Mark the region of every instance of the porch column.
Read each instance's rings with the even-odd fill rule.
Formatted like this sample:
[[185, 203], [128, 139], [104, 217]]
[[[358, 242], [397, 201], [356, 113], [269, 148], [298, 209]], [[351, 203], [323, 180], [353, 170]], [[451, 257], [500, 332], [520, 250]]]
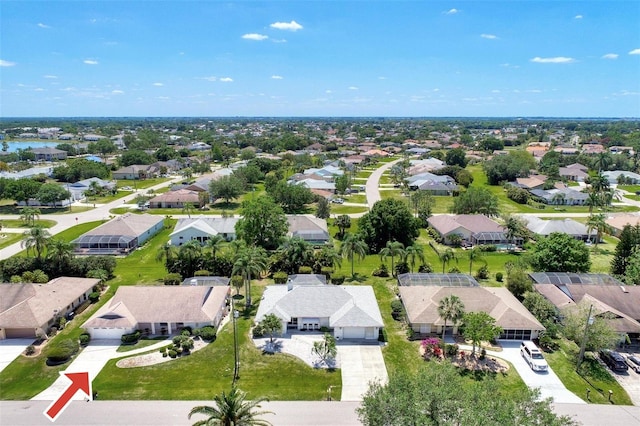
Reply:
[[167, 324], [167, 334], [170, 335], [172, 333], [171, 324], [169, 321]]
[[151, 324], [151, 334], [154, 335], [156, 334], [155, 328], [155, 324], [153, 321]]

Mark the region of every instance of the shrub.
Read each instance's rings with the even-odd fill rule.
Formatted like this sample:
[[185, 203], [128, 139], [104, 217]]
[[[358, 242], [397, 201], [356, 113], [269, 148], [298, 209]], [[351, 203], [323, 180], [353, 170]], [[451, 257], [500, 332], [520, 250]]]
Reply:
[[206, 326], [199, 329], [194, 330], [194, 335], [197, 336], [201, 337], [203, 340], [208, 341], [212, 341], [216, 339], [216, 330], [214, 327], [210, 326]]
[[481, 350], [479, 359], [482, 360], [484, 360], [486, 357], [486, 350], [487, 349], [483, 348]]
[[445, 347], [445, 352], [447, 356], [455, 357], [459, 350], [459, 346], [456, 344], [446, 344]]
[[257, 324], [253, 327], [252, 332], [252, 334], [254, 338], [259, 338], [264, 336], [264, 329], [261, 324]]
[[408, 266], [407, 262], [398, 262], [395, 266], [395, 268], [396, 276], [402, 274], [407, 273], [410, 271], [409, 264]]
[[507, 197], [517, 203], [522, 204], [526, 204], [529, 202], [530, 196], [529, 192], [525, 189], [516, 187], [511, 185], [507, 185], [506, 188]]
[[170, 273], [165, 276], [164, 281], [164, 285], [180, 285], [182, 278], [180, 274], [176, 273]]
[[28, 356], [35, 354], [35, 347], [33, 345], [29, 345], [25, 350], [25, 354]]
[[121, 336], [121, 340], [122, 344], [129, 345], [137, 343], [141, 336], [141, 332], [140, 330], [136, 330], [135, 332], [129, 334], [125, 334]]
[[177, 356], [177, 352], [174, 350], [169, 350], [168, 352], [168, 356], [172, 358], [176, 358]]
[[96, 292], [93, 292], [89, 294], [89, 299], [91, 303], [95, 303], [99, 301], [100, 297], [100, 293]]
[[427, 263], [420, 265], [418, 271], [420, 273], [432, 273], [433, 271], [433, 269], [431, 265]]
[[52, 365], [63, 363], [69, 360], [79, 349], [79, 345], [75, 340], [71, 339], [66, 339], [59, 342], [55, 345], [51, 347], [47, 353], [47, 364]]
[[476, 274], [476, 277], [479, 279], [488, 279], [489, 277], [489, 270], [487, 266], [488, 265], [482, 265], [478, 270]]
[[333, 268], [329, 267], [321, 267], [320, 273], [326, 277], [327, 281], [329, 281], [331, 277], [331, 275], [334, 271]]
[[497, 250], [497, 246], [492, 244], [487, 244], [489, 245], [479, 245], [480, 250], [483, 252], [496, 252]]
[[372, 272], [372, 276], [381, 277], [389, 277], [389, 272], [387, 266], [383, 263], [381, 263], [379, 267]]
[[284, 284], [286, 283], [288, 278], [288, 274], [287, 273], [282, 271], [278, 271], [273, 274], [274, 283], [277, 284]]
[[311, 267], [307, 266], [301, 266], [300, 268], [299, 266], [298, 273], [301, 274], [311, 274], [313, 273], [313, 269]]
[[180, 345], [183, 339], [183, 336], [176, 336], [174, 337], [173, 337], [172, 341], [174, 345]]
[[80, 345], [85, 346], [90, 342], [91, 338], [90, 334], [86, 333], [84, 333], [79, 336], [79, 341]]
[[204, 270], [199, 270], [195, 271], [194, 276], [209, 276], [211, 275], [210, 271], [206, 270], [202, 269]]
[[395, 320], [400, 320], [404, 318], [405, 312], [404, 307], [401, 301], [397, 299], [396, 299], [391, 302], [392, 316]]
[[183, 327], [180, 334], [184, 336], [191, 336], [193, 333], [192, 327], [188, 326], [184, 326], [186, 327]]
[[387, 332], [385, 328], [380, 328], [379, 331], [378, 341], [381, 342], [387, 342], [388, 340], [387, 336]]
[[162, 352], [163, 359], [164, 357], [165, 359], [168, 355], [168, 353], [166, 352]]
[[339, 285], [343, 284], [345, 280], [345, 276], [343, 275], [333, 275], [331, 278], [331, 283], [335, 285]]
[[458, 274], [462, 272], [461, 271], [456, 265], [448, 270], [448, 273], [454, 274]]
[[501, 272], [497, 272], [496, 275], [496, 279], [498, 282], [502, 282], [503, 280], [503, 273]]

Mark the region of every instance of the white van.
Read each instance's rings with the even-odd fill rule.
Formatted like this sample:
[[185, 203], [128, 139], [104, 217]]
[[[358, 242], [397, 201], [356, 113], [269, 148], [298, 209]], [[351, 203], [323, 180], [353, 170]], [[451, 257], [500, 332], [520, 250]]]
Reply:
[[532, 370], [537, 371], [548, 371], [548, 365], [541, 352], [537, 346], [531, 341], [523, 341], [521, 345], [520, 350], [521, 354]]

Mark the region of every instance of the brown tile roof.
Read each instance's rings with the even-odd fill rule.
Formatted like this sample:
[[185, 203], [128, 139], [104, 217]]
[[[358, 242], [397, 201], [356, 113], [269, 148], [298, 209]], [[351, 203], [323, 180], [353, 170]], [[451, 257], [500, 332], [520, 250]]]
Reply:
[[409, 286], [400, 286], [399, 290], [401, 298], [407, 312], [411, 324], [425, 324], [444, 325], [444, 321], [439, 317], [438, 308], [440, 300], [451, 295], [457, 295], [465, 305], [465, 312], [486, 312], [496, 320], [496, 324], [504, 329], [545, 330], [544, 326], [505, 288], [473, 287]]
[[467, 229], [473, 234], [483, 232], [504, 232], [504, 228], [496, 222], [483, 215], [436, 215], [438, 216], [433, 216], [428, 219], [429, 224], [441, 234], [445, 235], [461, 227]]
[[164, 203], [171, 202], [175, 203], [180, 202], [186, 202], [199, 203], [199, 197], [198, 192], [184, 189], [182, 189], [175, 191], [170, 191], [159, 195], [148, 201], [151, 203]]
[[133, 214], [130, 213], [117, 217], [110, 221], [84, 234], [85, 235], [119, 235], [137, 237], [164, 220], [164, 218], [157, 215], [143, 214]]
[[640, 225], [640, 215], [630, 214], [622, 214], [607, 218], [605, 221], [608, 225], [617, 230], [621, 231], [627, 224], [633, 226]]

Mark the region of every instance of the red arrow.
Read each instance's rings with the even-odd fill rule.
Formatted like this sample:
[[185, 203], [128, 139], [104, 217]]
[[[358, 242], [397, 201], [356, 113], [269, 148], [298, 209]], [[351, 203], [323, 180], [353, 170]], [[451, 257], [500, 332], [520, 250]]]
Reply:
[[68, 405], [75, 394], [79, 389], [83, 392], [90, 398], [92, 398], [91, 389], [91, 383], [89, 379], [89, 372], [83, 372], [79, 373], [62, 373], [73, 382], [68, 387], [57, 400], [53, 401], [51, 405], [45, 410], [44, 415], [54, 422], [56, 419]]

